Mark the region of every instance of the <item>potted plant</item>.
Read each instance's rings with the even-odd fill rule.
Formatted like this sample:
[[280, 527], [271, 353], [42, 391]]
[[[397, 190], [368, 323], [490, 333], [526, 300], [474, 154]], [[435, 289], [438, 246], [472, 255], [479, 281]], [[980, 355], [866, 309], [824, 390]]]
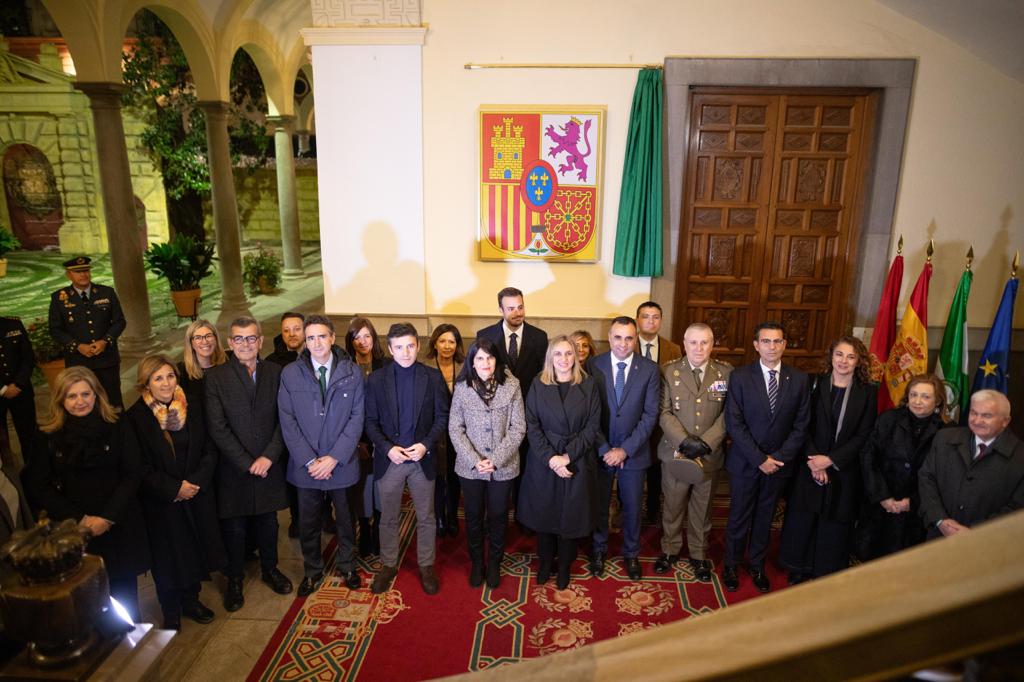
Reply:
[[65, 368], [65, 363], [62, 350], [58, 343], [52, 337], [47, 320], [40, 319], [29, 324], [26, 329], [34, 354], [36, 362], [42, 374], [52, 389], [57, 375]]
[[5, 277], [7, 272], [7, 263], [6, 254], [14, 250], [18, 249], [21, 245], [19, 241], [12, 232], [5, 227], [0, 226], [0, 278]]
[[201, 242], [188, 235], [178, 234], [169, 242], [152, 244], [143, 255], [147, 267], [155, 274], [166, 279], [170, 286], [171, 294], [178, 316], [196, 320], [201, 293], [200, 281], [211, 274], [214, 247], [212, 243]]
[[257, 251], [245, 255], [243, 259], [243, 279], [252, 294], [268, 294], [273, 292], [280, 282], [283, 265], [281, 258], [274, 252], [258, 244]]

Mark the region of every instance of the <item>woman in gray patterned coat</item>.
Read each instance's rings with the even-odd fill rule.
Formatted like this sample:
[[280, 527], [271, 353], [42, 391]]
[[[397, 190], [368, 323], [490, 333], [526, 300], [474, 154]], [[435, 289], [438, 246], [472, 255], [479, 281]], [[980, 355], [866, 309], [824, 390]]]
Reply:
[[479, 337], [471, 346], [462, 369], [456, 381], [449, 418], [449, 433], [456, 452], [455, 471], [460, 478], [464, 499], [468, 545], [472, 563], [469, 581], [472, 587], [479, 587], [484, 578], [484, 541], [483, 534], [485, 503], [489, 529], [489, 559], [486, 565], [486, 580], [490, 588], [499, 586], [507, 523], [507, 509], [513, 481], [519, 473], [519, 446], [526, 432], [523, 401], [518, 381], [506, 368], [493, 341]]

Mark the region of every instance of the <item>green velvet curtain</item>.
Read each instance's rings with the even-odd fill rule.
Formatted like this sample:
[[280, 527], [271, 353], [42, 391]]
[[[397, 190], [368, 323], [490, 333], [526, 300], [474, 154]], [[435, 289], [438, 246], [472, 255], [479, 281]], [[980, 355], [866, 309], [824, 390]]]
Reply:
[[661, 68], [647, 68], [639, 72], [633, 99], [626, 147], [617, 226], [613, 274], [628, 276], [661, 276], [663, 248], [662, 231], [662, 123], [663, 89]]

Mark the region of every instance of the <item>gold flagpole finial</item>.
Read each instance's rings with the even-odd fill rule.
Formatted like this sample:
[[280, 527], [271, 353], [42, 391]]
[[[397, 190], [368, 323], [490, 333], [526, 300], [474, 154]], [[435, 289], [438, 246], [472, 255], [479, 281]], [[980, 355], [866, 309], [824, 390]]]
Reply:
[[970, 245], [969, 249], [966, 256], [966, 262], [965, 269], [969, 271], [971, 269], [973, 258], [974, 258], [973, 245]]
[[926, 254], [926, 261], [930, 263], [932, 259], [934, 252], [934, 245], [933, 240], [930, 239], [929, 242]]
[[1010, 277], [1015, 279], [1017, 276], [1017, 272], [1019, 268], [1020, 264], [1020, 253], [1018, 249], [1015, 253], [1014, 259], [1012, 263], [1011, 273]]
[[902, 235], [900, 235], [897, 246], [897, 255], [902, 255], [903, 246], [904, 244], [904, 240]]

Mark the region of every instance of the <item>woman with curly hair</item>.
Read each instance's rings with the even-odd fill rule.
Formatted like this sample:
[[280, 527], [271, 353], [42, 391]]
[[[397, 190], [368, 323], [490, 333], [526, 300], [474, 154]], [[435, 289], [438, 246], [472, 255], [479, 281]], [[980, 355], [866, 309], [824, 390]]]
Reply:
[[813, 380], [810, 404], [811, 413], [805, 450], [806, 461], [792, 463], [798, 467], [788, 502], [780, 550], [780, 562], [789, 572], [790, 585], [848, 568], [851, 545], [851, 533], [860, 507], [861, 493], [860, 453], [871, 432], [877, 411], [877, 387], [869, 382], [869, 354], [862, 341], [852, 336], [841, 336], [830, 345], [828, 369]]

